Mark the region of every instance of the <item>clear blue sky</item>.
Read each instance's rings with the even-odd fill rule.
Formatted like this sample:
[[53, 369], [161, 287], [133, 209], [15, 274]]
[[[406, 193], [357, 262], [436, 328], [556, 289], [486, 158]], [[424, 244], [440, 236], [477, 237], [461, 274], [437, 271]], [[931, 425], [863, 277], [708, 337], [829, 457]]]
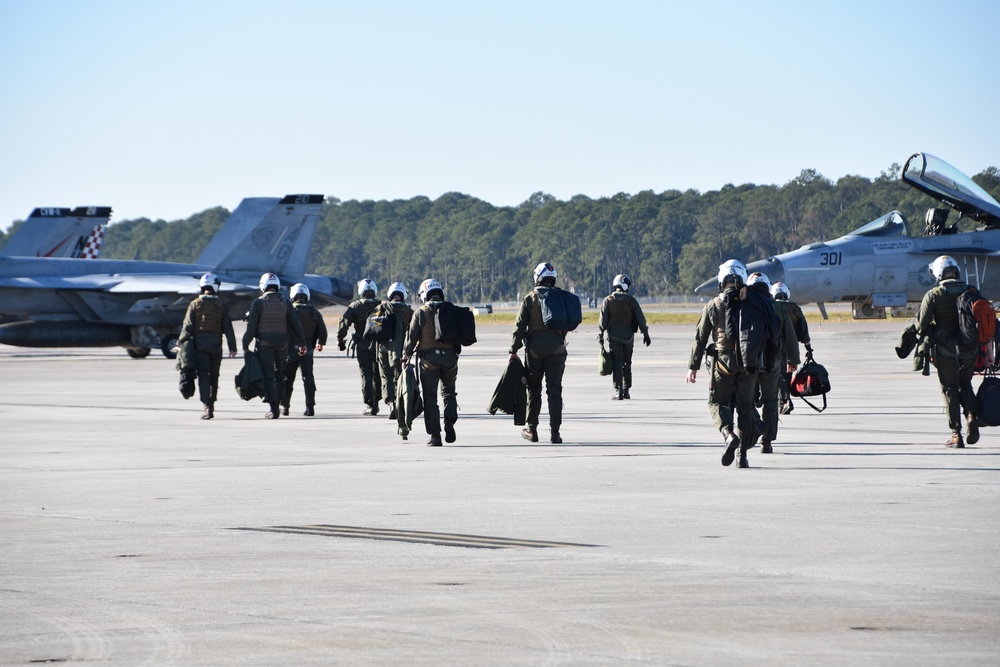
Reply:
[[233, 209], [243, 197], [308, 192], [348, 199], [391, 199], [458, 191], [501, 205], [516, 205], [540, 190], [561, 198], [694, 188], [705, 192], [732, 183], [783, 184], [810, 168], [834, 180], [850, 173], [872, 178], [917, 150], [936, 154], [970, 175], [1000, 163], [1000, 74], [996, 45], [1000, 30], [1000, 3], [995, 0], [784, 2], [565, 1], [347, 2], [295, 0], [270, 1], [0, 0], [0, 229], [39, 206], [112, 205], [115, 220], [145, 217], [175, 220], [217, 205]]

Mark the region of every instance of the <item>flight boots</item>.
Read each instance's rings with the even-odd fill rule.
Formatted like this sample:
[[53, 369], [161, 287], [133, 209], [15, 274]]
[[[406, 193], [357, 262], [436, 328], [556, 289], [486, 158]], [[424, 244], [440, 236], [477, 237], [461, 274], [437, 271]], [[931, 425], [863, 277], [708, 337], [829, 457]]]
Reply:
[[551, 430], [551, 435], [550, 442], [553, 444], [561, 444], [563, 441], [561, 437], [559, 427], [553, 427]]
[[536, 426], [531, 424], [527, 424], [521, 431], [521, 437], [531, 442], [538, 442], [538, 438]]
[[735, 454], [740, 445], [739, 439], [733, 431], [731, 427], [726, 427], [723, 431], [724, 440], [726, 447], [721, 460], [723, 466], [728, 466], [732, 464], [735, 458]]
[[970, 444], [975, 444], [979, 441], [980, 435], [980, 423], [978, 419], [975, 415], [969, 414], [966, 417], [968, 422], [967, 424], [966, 441]]

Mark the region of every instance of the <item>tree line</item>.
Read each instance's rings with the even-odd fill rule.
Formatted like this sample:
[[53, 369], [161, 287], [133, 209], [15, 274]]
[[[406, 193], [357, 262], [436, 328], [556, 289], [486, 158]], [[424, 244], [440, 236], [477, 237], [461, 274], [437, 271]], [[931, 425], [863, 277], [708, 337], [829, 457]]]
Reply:
[[[583, 296], [604, 295], [618, 272], [631, 275], [637, 296], [690, 295], [696, 286], [713, 275], [724, 259], [759, 260], [812, 242], [838, 237], [895, 209], [904, 214], [912, 235], [922, 234], [924, 212], [937, 202], [899, 180], [900, 165], [894, 164], [875, 179], [846, 175], [835, 182], [810, 169], [782, 186], [745, 184], [702, 193], [696, 190], [626, 193], [596, 199], [579, 195], [563, 201], [539, 191], [517, 206], [496, 206], [472, 196], [451, 191], [433, 200], [423, 196], [387, 201], [326, 199], [308, 262], [310, 272], [340, 277], [351, 282], [372, 277], [382, 289], [400, 279], [412, 290], [426, 277], [436, 277], [445, 285], [449, 299], [461, 302], [510, 301], [530, 287], [532, 267], [545, 260], [556, 265], [561, 285]], [[218, 206], [173, 223], [142, 218], [111, 224], [105, 238], [104, 257], [190, 262], [196, 258], [230, 213]], [[1000, 200], [1000, 170], [992, 166], [972, 178], [995, 198]]]

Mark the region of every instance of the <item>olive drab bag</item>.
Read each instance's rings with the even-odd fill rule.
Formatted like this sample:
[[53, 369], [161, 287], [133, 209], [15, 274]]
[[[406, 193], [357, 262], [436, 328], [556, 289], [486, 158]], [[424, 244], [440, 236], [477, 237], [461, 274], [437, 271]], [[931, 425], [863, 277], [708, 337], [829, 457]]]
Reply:
[[390, 307], [381, 302], [375, 309], [369, 317], [367, 318], [363, 335], [364, 340], [370, 342], [386, 342], [392, 340], [396, 330], [396, 316]]
[[515, 425], [522, 425], [526, 424], [527, 397], [526, 370], [523, 363], [518, 356], [513, 361], [509, 362], [495, 390], [488, 408], [489, 414], [494, 415], [499, 411], [509, 415], [513, 415]]
[[181, 394], [184, 399], [189, 399], [195, 395], [197, 374], [197, 353], [194, 340], [190, 338], [179, 344], [176, 367], [180, 374], [179, 383], [178, 387]]
[[613, 360], [610, 352], [603, 348], [603, 344], [600, 350], [599, 366], [598, 364], [599, 375], [604, 376], [613, 375]]
[[458, 306], [449, 302], [442, 302], [434, 311], [435, 340], [439, 342], [447, 342], [463, 346], [469, 346], [477, 343], [475, 317], [470, 308]]
[[417, 370], [412, 362], [404, 368], [397, 384], [396, 407], [398, 432], [403, 440], [407, 440], [412, 428], [413, 421], [423, 412], [423, 404], [420, 389], [420, 383]]
[[572, 293], [557, 287], [553, 287], [537, 291], [544, 326], [549, 329], [566, 332], [575, 330], [582, 321], [582, 306], [580, 298]]
[[[831, 390], [831, 385], [828, 372], [825, 367], [814, 361], [811, 351], [806, 357], [806, 361], [793, 375], [790, 386], [790, 395], [802, 398], [804, 402], [816, 411], [821, 412], [827, 408], [826, 394]], [[822, 395], [823, 401], [823, 408], [818, 408], [805, 397]]]

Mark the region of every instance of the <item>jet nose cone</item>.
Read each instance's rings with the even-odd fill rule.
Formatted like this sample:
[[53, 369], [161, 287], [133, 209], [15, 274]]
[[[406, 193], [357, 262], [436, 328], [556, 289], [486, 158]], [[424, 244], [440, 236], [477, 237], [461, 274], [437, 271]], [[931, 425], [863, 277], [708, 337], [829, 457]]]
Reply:
[[708, 297], [712, 297], [718, 294], [718, 285], [716, 279], [711, 279], [706, 281], [700, 285], [694, 290], [695, 294]]

